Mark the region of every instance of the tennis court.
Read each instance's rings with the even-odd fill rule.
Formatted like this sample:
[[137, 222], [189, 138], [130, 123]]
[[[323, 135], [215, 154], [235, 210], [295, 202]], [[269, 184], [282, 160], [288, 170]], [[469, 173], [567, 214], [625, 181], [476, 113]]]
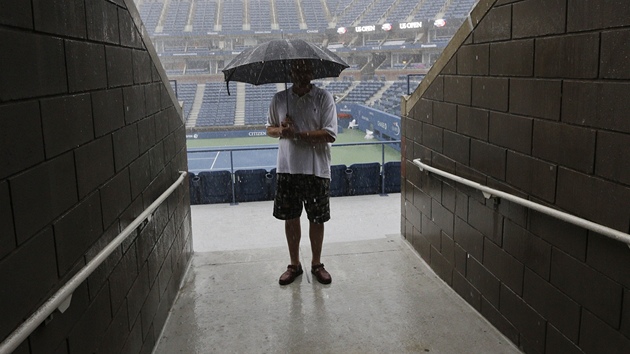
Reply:
[[[232, 165], [234, 170], [245, 169], [256, 169], [261, 168], [269, 171], [276, 167], [277, 147], [277, 140], [267, 137], [248, 137], [244, 138], [229, 138], [188, 140], [188, 172], [197, 173], [202, 171], [223, 170], [230, 170]], [[374, 140], [366, 140], [364, 132], [353, 130], [345, 130], [344, 133], [340, 133], [332, 149], [332, 165], [338, 165], [342, 164], [348, 166], [355, 163], [377, 162], [400, 161], [400, 152], [392, 147], [393, 143], [382, 145]], [[345, 144], [355, 143], [362, 145], [349, 146]]]
[[[257, 149], [255, 150], [217, 151], [204, 151], [209, 148], [188, 148], [188, 164], [189, 172], [197, 173], [202, 171], [225, 170], [231, 170], [232, 165], [234, 170], [245, 169], [263, 169], [270, 170], [274, 168], [276, 164], [277, 148], [273, 145], [252, 145], [248, 146], [236, 146], [224, 147], [227, 149]], [[213, 149], [218, 147], [212, 147]]]

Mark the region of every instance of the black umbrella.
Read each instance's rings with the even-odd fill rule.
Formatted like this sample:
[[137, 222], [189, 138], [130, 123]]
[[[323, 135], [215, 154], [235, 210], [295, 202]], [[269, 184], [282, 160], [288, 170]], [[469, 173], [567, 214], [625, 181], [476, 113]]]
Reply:
[[279, 39], [267, 42], [245, 50], [236, 56], [222, 71], [223, 71], [229, 94], [229, 81], [235, 81], [249, 83], [255, 85], [271, 83], [286, 83], [291, 81], [289, 69], [291, 60], [299, 59], [308, 60], [311, 64], [314, 79], [329, 77], [338, 77], [343, 70], [349, 67], [340, 57], [328, 50], [300, 39]]

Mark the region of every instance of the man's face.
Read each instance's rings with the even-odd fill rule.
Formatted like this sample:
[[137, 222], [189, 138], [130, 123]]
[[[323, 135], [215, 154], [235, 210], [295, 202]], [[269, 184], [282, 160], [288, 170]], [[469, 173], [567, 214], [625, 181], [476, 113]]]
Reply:
[[309, 84], [313, 77], [312, 73], [312, 69], [310, 63], [306, 61], [297, 60], [292, 62], [290, 71], [292, 83], [296, 85], [301, 86]]

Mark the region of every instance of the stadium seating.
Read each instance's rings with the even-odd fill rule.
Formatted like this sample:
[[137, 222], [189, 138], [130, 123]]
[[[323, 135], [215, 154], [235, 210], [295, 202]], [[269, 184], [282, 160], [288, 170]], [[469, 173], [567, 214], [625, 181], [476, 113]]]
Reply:
[[245, 107], [245, 125], [254, 125], [265, 124], [267, 121], [267, 117], [269, 105], [273, 96], [276, 92], [276, 85], [265, 85], [255, 86], [247, 84], [246, 86]]
[[380, 18], [384, 16], [387, 11], [391, 6], [393, 2], [386, 0], [374, 0], [371, 6], [365, 13], [361, 19], [359, 24], [373, 24], [378, 22]]
[[383, 167], [384, 189], [385, 193], [399, 193], [401, 190], [401, 161], [391, 161], [385, 163]]
[[183, 83], [177, 85], [177, 96], [178, 100], [184, 102], [183, 107], [183, 113], [185, 120], [188, 120], [189, 116], [194, 100], [197, 88], [197, 84], [193, 83]]
[[206, 85], [197, 122], [197, 126], [222, 126], [233, 125], [236, 109], [236, 94], [235, 83], [230, 83], [231, 91], [231, 95], [228, 95], [226, 89], [225, 84], [213, 82], [214, 83], [206, 83]]
[[265, 181], [267, 189], [267, 200], [272, 200], [275, 198], [276, 184], [277, 175], [276, 172], [276, 168], [272, 168], [265, 176], [266, 177]]
[[345, 9], [349, 6], [350, 6], [353, 1], [354, 0], [328, 0], [327, 3], [328, 3], [328, 7], [332, 17], [337, 19], [337, 23], [341, 24], [339, 20]]
[[347, 81], [332, 81], [327, 85], [323, 87], [332, 94], [335, 95], [341, 94], [345, 92], [352, 84], [352, 81], [349, 81], [345, 80]]
[[214, 26], [216, 19], [216, 15], [217, 5], [215, 1], [196, 1], [196, 8], [193, 17], [192, 28], [193, 32], [207, 33], [208, 32], [214, 30]]
[[221, 19], [222, 31], [243, 31], [243, 20], [244, 4], [243, 0], [232, 0], [222, 2], [223, 10]]
[[[183, 104], [183, 116], [188, 121], [193, 104], [199, 104], [200, 108], [196, 123], [196, 127], [221, 127], [234, 125], [238, 98], [240, 115], [242, 109], [245, 126], [265, 124], [269, 102], [276, 90], [275, 85], [245, 86], [244, 97], [236, 97], [244, 93], [236, 90], [236, 83], [230, 83], [231, 95], [227, 95], [225, 84], [214, 77], [229, 60], [223, 53], [213, 56], [216, 51], [242, 51], [256, 42], [248, 39], [258, 31], [286, 30], [289, 36], [308, 31], [327, 35], [330, 42], [320, 38], [321, 43], [340, 53], [351, 51], [369, 51], [371, 46], [399, 48], [407, 44], [419, 46], [417, 41], [442, 47], [449, 43], [451, 30], [430, 32], [427, 37], [412, 38], [404, 33], [393, 31], [388, 35], [367, 35], [361, 38], [331, 37], [328, 33], [329, 27], [376, 24], [389, 22], [431, 21], [438, 13], [445, 12], [444, 18], [465, 18], [477, 0], [327, 0], [319, 1], [297, 0], [150, 0], [138, 2], [139, 11], [149, 35], [160, 40], [156, 47], [159, 55], [170, 60], [162, 62], [171, 81], [177, 80], [177, 76], [185, 75], [177, 86], [177, 97]], [[372, 72], [362, 56], [347, 56], [349, 67], [341, 78], [315, 80], [314, 84], [327, 90], [343, 102], [370, 103], [372, 107], [394, 115], [400, 115], [400, 97], [408, 93], [406, 74], [392, 80], [392, 76], [413, 69], [424, 68], [417, 58], [405, 53], [388, 56], [376, 70]], [[331, 196], [340, 196], [379, 193], [384, 189], [386, 193], [400, 192], [400, 162], [394, 160], [381, 167], [379, 163], [332, 166]], [[228, 171], [191, 173], [189, 181], [192, 204], [224, 202], [232, 201], [232, 177]], [[237, 171], [238, 201], [272, 200], [275, 192], [276, 171], [259, 170]], [[207, 80], [200, 102], [195, 102], [198, 84]], [[420, 77], [413, 77], [409, 91], [413, 91], [420, 83]], [[215, 194], [216, 190], [229, 191], [229, 195]], [[223, 41], [224, 35], [238, 39]], [[376, 92], [380, 97], [374, 103]]]
[[268, 200], [269, 196], [267, 177], [268, 172], [264, 169], [250, 169], [246, 170], [238, 170], [234, 172], [235, 178], [235, 194], [237, 202], [259, 201]]
[[348, 180], [346, 170], [347, 170], [347, 166], [343, 164], [339, 165], [335, 165], [331, 166], [331, 172], [330, 195], [331, 197], [342, 196], [348, 195]]
[[419, 11], [415, 16], [415, 18], [422, 20], [430, 19], [434, 19], [438, 12], [443, 8], [445, 4], [445, 0], [426, 0], [421, 6]]
[[409, 15], [414, 12], [415, 7], [420, 3], [418, 0], [401, 0], [393, 3], [393, 8], [387, 17], [387, 22], [406, 22]]
[[199, 203], [203, 204], [226, 203], [232, 201], [231, 185], [232, 181], [230, 171], [205, 171], [198, 174], [199, 182]]
[[295, 0], [275, 0], [277, 20], [280, 29], [285, 30], [295, 30], [299, 29], [299, 20], [300, 18]]
[[326, 29], [328, 26], [328, 21], [326, 17], [324, 9], [321, 1], [311, 1], [305, 0], [301, 2], [301, 5], [304, 16], [305, 21], [308, 29]]
[[361, 81], [355, 88], [351, 90], [348, 94], [341, 102], [365, 103], [377, 92], [384, 86], [384, 83], [380, 81], [368, 80], [370, 81]]
[[201, 180], [198, 176], [191, 172], [190, 171], [188, 175], [189, 181], [189, 187], [190, 201], [191, 205], [196, 205], [201, 204], [200, 199], [201, 201]]
[[372, 163], [359, 163], [350, 165], [346, 171], [348, 182], [348, 195], [352, 196], [370, 194], [378, 194], [381, 189], [380, 171], [381, 167], [379, 162], [374, 162]]
[[250, 29], [256, 31], [262, 31], [271, 29], [271, 17], [270, 6], [269, 0], [249, 0], [249, 17]]
[[167, 9], [164, 25], [162, 32], [172, 34], [183, 32], [187, 23], [188, 15], [190, 11], [190, 2], [171, 2]]
[[[241, 32], [245, 29], [256, 31], [265, 31], [276, 28], [290, 30], [317, 29], [323, 31], [330, 26], [377, 23], [382, 20], [395, 21], [429, 20], [439, 12], [446, 11], [445, 17], [465, 17], [477, 1], [473, 0], [448, 1], [444, 0], [336, 0], [313, 1], [299, 0], [226, 0], [219, 3], [215, 0], [153, 0], [139, 2], [139, 10], [147, 29], [154, 35], [157, 26], [163, 32], [155, 35], [161, 38], [186, 38], [179, 42], [175, 40], [163, 40], [156, 48], [170, 58], [181, 57], [164, 63], [168, 76], [184, 75], [188, 76], [217, 74], [228, 61], [214, 62], [207, 58], [210, 51], [226, 49], [220, 42], [195, 41], [195, 36], [204, 36], [208, 32]], [[395, 115], [400, 114], [400, 96], [407, 93], [406, 82], [375, 80], [362, 80], [357, 84], [356, 73], [363, 71], [365, 62], [352, 59], [343, 79], [323, 80], [317, 84], [341, 99], [347, 102], [366, 104], [370, 101], [373, 107]], [[202, 99], [197, 126], [205, 127], [233, 125], [236, 108], [236, 89], [232, 90], [232, 96], [227, 96], [224, 84], [216, 83], [207, 85]], [[244, 125], [260, 125], [266, 122], [268, 104], [274, 92], [270, 85], [256, 87], [256, 91], [247, 90], [244, 102]], [[357, 45], [394, 46], [398, 47], [407, 43], [413, 44], [414, 40], [407, 38], [368, 36]], [[180, 100], [185, 101], [184, 114], [188, 119], [194, 98], [194, 86], [184, 86], [185, 80], [179, 84]], [[383, 70], [374, 74], [391, 76], [387, 71], [407, 71], [413, 64], [393, 63], [388, 57], [377, 70]], [[436, 44], [439, 48], [445, 46], [451, 37], [445, 32], [432, 34], [426, 39], [427, 43]], [[344, 42], [331, 42], [327, 46], [346, 50], [358, 44], [344, 40]], [[231, 42], [228, 48], [236, 52], [248, 48], [247, 41]], [[375, 103], [373, 96], [386, 84], [391, 85]], [[414, 82], [412, 89], [418, 85]]]
[[408, 88], [407, 85], [406, 77], [403, 76], [393, 83], [383, 94], [381, 98], [374, 103], [372, 107], [391, 114], [396, 115], [400, 115], [400, 104], [401, 96], [408, 94], [408, 90], [409, 88], [409, 93], [413, 92], [417, 87], [421, 81], [415, 80], [410, 81]]
[[[190, 197], [192, 205], [203, 204], [230, 203], [233, 199], [237, 202], [243, 202], [273, 200], [275, 196], [276, 182], [276, 168], [269, 171], [262, 169], [252, 169], [238, 170], [234, 172], [234, 199], [232, 195], [231, 174], [228, 170], [198, 172], [198, 174], [190, 173], [189, 177]], [[400, 161], [391, 161], [385, 163], [383, 167], [384, 180], [381, 176], [381, 167], [379, 162], [353, 164], [348, 167], [343, 164], [331, 166], [331, 174], [330, 193], [331, 197], [373, 194], [380, 194], [384, 189], [384, 193], [399, 193], [401, 189], [401, 179]]]
[[450, 4], [447, 9], [445, 13], [444, 18], [462, 18], [467, 16], [470, 11], [477, 0], [458, 0], [460, 1], [455, 1]]
[[155, 33], [156, 28], [158, 24], [159, 19], [164, 6], [164, 3], [144, 3], [140, 6], [139, 10], [141, 18], [142, 18], [146, 28], [150, 33]]

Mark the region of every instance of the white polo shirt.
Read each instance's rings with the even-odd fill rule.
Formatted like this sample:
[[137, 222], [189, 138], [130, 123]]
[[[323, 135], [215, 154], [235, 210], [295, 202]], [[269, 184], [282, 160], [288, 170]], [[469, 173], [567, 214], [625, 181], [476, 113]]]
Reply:
[[[292, 88], [276, 93], [270, 104], [267, 126], [280, 126], [286, 115], [288, 109], [294, 124], [296, 132], [320, 130], [325, 130], [336, 140], [337, 126], [337, 113], [335, 103], [331, 93], [312, 85], [311, 91], [301, 97], [293, 92]], [[277, 162], [277, 173], [301, 174], [313, 175], [330, 179], [331, 151], [331, 143], [312, 144], [299, 140], [280, 138]]]

